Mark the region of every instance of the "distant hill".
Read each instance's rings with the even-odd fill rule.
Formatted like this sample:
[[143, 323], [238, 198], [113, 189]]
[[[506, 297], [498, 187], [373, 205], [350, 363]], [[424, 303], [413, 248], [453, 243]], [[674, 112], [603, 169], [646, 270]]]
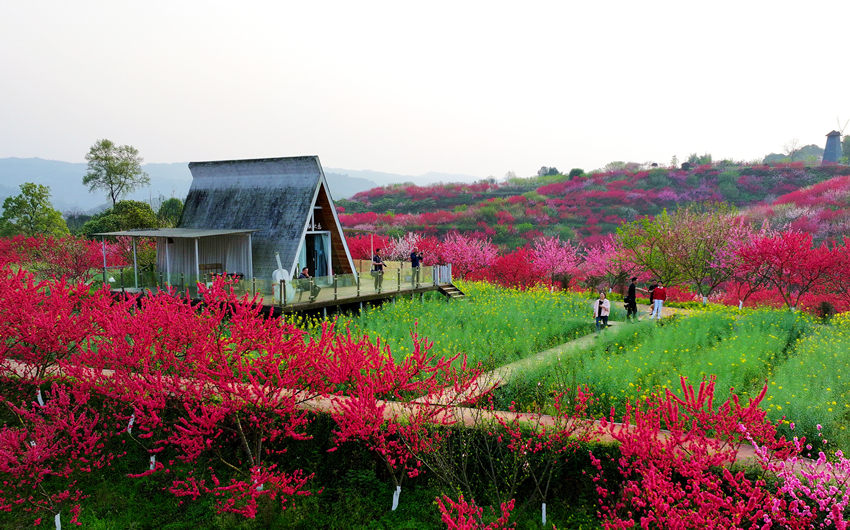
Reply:
[[369, 170], [351, 170], [335, 168], [325, 168], [326, 175], [330, 172], [354, 178], [363, 179], [374, 182], [373, 187], [380, 185], [381, 186], [403, 183], [413, 183], [419, 185], [427, 185], [436, 183], [459, 182], [474, 182], [482, 177], [461, 174], [434, 172], [428, 172], [417, 176], [391, 173]]
[[[85, 163], [74, 163], [36, 158], [1, 158], [0, 163], [0, 205], [4, 198], [19, 194], [19, 185], [25, 182], [32, 182], [49, 186], [54, 207], [64, 213], [75, 211], [92, 213], [107, 207], [109, 203], [103, 194], [92, 193], [81, 183], [87, 167]], [[171, 163], [151, 163], [143, 165], [143, 169], [149, 174], [151, 182], [150, 186], [130, 194], [127, 198], [154, 203], [161, 196], [166, 198], [175, 197], [185, 199], [191, 182], [191, 175], [186, 162]], [[337, 169], [325, 171], [333, 199], [349, 197], [357, 193], [378, 186], [377, 182], [359, 175], [373, 173]], [[408, 176], [394, 175], [401, 181]], [[392, 179], [392, 174], [379, 174]]]
[[[850, 175], [850, 166], [806, 166], [802, 163], [751, 166], [727, 163], [684, 169], [654, 168], [634, 171], [620, 170], [587, 174], [574, 177], [555, 175], [511, 179], [506, 182], [487, 181], [423, 186], [403, 184], [381, 187], [359, 193], [348, 200], [337, 201], [342, 225], [360, 230], [395, 235], [410, 231], [437, 237], [453, 230], [491, 239], [495, 243], [507, 248], [521, 247], [537, 237], [543, 235], [594, 243], [616, 230], [622, 223], [657, 214], [664, 209], [672, 210], [690, 203], [725, 202], [744, 209], [760, 205], [769, 205], [779, 197], [811, 186], [816, 197], [821, 189], [815, 185], [842, 175]], [[824, 210], [817, 219], [821, 223], [838, 222], [834, 227], [822, 226], [819, 231], [824, 234], [847, 233], [846, 219]], [[831, 193], [842, 189], [843, 179], [825, 188]], [[790, 202], [797, 195], [786, 195], [783, 204]], [[770, 218], [772, 211], [759, 215]]]

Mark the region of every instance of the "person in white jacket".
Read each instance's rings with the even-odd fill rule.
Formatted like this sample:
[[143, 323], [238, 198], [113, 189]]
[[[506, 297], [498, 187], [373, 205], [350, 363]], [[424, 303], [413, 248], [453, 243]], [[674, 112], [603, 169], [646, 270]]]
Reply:
[[607, 328], [610, 311], [610, 301], [606, 298], [606, 294], [603, 292], [599, 292], [599, 299], [595, 300], [593, 306], [596, 328], [597, 333], [602, 329]]

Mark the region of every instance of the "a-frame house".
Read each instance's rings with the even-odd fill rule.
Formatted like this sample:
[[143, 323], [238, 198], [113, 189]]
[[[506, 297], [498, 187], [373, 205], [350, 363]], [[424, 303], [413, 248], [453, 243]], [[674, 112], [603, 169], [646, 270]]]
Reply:
[[[276, 254], [292, 279], [302, 267], [307, 266], [312, 276], [319, 277], [356, 273], [318, 156], [293, 157], [205, 162], [193, 162], [188, 165], [193, 177], [179, 226], [184, 229], [216, 229], [251, 230], [252, 277], [270, 281], [273, 273], [278, 268]], [[232, 272], [225, 255], [224, 272]]]
[[157, 250], [157, 271], [169, 284], [177, 278], [200, 280], [212, 273], [231, 274], [268, 285], [295, 278], [302, 267], [307, 266], [311, 275], [318, 278], [357, 273], [350, 255], [318, 156], [293, 157], [205, 162], [193, 162], [188, 165], [193, 177], [179, 226], [173, 229], [135, 230], [97, 234], [103, 236], [131, 236], [134, 240], [140, 237], [155, 238]]

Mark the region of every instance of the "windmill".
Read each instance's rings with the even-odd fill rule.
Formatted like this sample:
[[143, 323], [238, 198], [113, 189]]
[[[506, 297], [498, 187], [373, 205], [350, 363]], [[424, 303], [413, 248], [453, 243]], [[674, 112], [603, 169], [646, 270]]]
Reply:
[[850, 120], [847, 120], [842, 128], [839, 118], [837, 121], [838, 130], [834, 130], [827, 134], [827, 139], [822, 161], [822, 165], [835, 164], [839, 163], [842, 157], [841, 140], [845, 129], [850, 122]]

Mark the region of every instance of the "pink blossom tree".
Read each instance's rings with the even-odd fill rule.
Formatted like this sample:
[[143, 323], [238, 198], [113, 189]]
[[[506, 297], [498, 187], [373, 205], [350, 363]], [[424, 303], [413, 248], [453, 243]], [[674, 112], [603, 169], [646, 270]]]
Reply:
[[572, 245], [570, 241], [562, 241], [557, 237], [543, 237], [535, 240], [531, 249], [531, 259], [535, 272], [543, 279], [553, 282], [558, 278], [563, 284], [568, 286], [573, 279], [581, 273], [579, 248]]
[[497, 247], [488, 239], [478, 239], [463, 235], [457, 232], [452, 232], [446, 236], [440, 247], [440, 256], [444, 263], [451, 264], [453, 276], [463, 278], [472, 273], [489, 266], [497, 255]]

